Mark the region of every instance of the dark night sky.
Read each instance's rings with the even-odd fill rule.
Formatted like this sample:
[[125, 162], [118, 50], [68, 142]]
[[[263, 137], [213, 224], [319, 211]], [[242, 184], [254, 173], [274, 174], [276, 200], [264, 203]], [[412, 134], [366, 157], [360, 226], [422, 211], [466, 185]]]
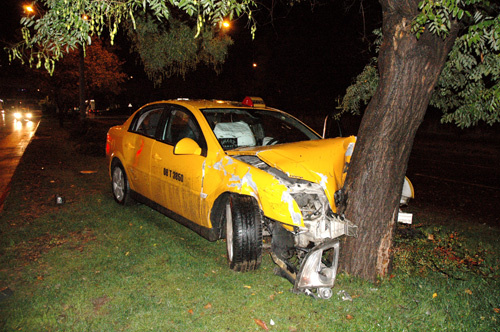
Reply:
[[3, 0], [0, 13], [0, 45], [2, 49], [2, 53], [5, 53], [2, 48], [6, 46], [6, 42], [12, 42], [16, 40], [16, 29], [20, 26], [19, 22], [23, 11], [22, 6], [22, 2], [14, 0]]
[[[175, 78], [169, 80], [153, 99], [183, 96], [191, 98], [217, 98], [239, 100], [246, 95], [257, 95], [263, 97], [267, 104], [298, 114], [303, 113], [324, 113], [335, 109], [337, 97], [343, 95], [346, 89], [355, 77], [375, 54], [368, 51], [370, 45], [362, 38], [364, 33], [373, 41], [372, 30], [380, 25], [381, 11], [376, 1], [371, 7], [365, 7], [365, 23], [356, 6], [346, 13], [342, 0], [317, 7], [312, 12], [309, 4], [300, 4], [295, 6], [286, 17], [276, 19], [273, 24], [259, 24], [255, 40], [251, 40], [249, 30], [237, 25], [229, 33], [235, 41], [229, 52], [229, 57], [220, 76], [204, 68], [186, 76], [186, 80]], [[257, 68], [252, 68], [252, 62], [257, 62]]]
[[[373, 42], [372, 30], [380, 25], [381, 10], [378, 6], [378, 2], [374, 1], [364, 8], [364, 22], [357, 3], [347, 12], [342, 1], [331, 1], [326, 4], [317, 6], [312, 11], [309, 3], [296, 4], [287, 15], [279, 11], [271, 25], [265, 13], [258, 14], [261, 19], [255, 40], [251, 39], [249, 29], [245, 28], [243, 22], [236, 22], [229, 33], [235, 42], [230, 49], [228, 58], [220, 75], [215, 74], [211, 69], [201, 67], [196, 72], [190, 73], [184, 79], [175, 77], [170, 79], [160, 88], [154, 88], [147, 82], [142, 81], [140, 75], [136, 75], [139, 68], [134, 68], [135, 61], [130, 59], [128, 69], [131, 73], [135, 71], [136, 87], [150, 86], [149, 91], [136, 94], [142, 98], [139, 103], [153, 100], [179, 97], [202, 98], [240, 99], [247, 95], [258, 95], [264, 98], [268, 104], [295, 113], [322, 113], [335, 109], [337, 97], [343, 94], [350, 83], [374, 54], [369, 52], [369, 43], [363, 39], [364, 34]], [[0, 15], [0, 39], [3, 48], [6, 41], [14, 41], [20, 18], [23, 13], [22, 1], [10, 0], [3, 0]], [[3, 70], [10, 66], [6, 60], [6, 53], [2, 50], [1, 64]], [[123, 51], [122, 55], [127, 56], [129, 52]], [[253, 62], [257, 63], [257, 68], [252, 67]]]

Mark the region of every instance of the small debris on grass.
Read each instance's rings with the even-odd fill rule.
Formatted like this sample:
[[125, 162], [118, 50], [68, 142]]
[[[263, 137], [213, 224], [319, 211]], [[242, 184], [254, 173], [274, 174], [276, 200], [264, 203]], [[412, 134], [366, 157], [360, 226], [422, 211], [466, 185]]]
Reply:
[[267, 331], [268, 329], [269, 331], [269, 329], [264, 321], [263, 321], [259, 319], [255, 319], [254, 317], [254, 320], [256, 323], [258, 325], [263, 328], [263, 329]]
[[342, 297], [340, 298], [344, 301], [352, 301], [352, 297], [344, 290], [340, 290], [337, 294], [337, 295]]
[[64, 197], [61, 196], [56, 194], [55, 197], [55, 204], [57, 205], [61, 205], [65, 203], [65, 201]]

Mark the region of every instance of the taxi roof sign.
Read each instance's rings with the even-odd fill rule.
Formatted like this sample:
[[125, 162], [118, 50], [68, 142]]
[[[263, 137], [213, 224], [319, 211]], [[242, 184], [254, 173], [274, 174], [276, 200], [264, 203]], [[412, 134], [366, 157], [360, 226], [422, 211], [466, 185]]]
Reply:
[[264, 107], [266, 106], [265, 103], [262, 98], [258, 97], [254, 97], [248, 96], [246, 97], [245, 97], [242, 103], [244, 105], [250, 107]]

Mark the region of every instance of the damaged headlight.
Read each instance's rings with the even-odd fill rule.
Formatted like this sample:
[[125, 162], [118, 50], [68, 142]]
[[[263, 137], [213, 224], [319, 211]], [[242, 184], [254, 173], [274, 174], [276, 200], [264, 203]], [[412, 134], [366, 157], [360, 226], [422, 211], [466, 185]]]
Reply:
[[303, 261], [297, 279], [295, 286], [295, 291], [303, 291], [304, 289], [319, 288], [331, 288], [334, 284], [337, 272], [339, 249], [340, 245], [338, 240], [328, 240], [312, 249], [306, 256]]
[[313, 183], [296, 183], [290, 187], [290, 193], [296, 202], [302, 213], [304, 221], [311, 221], [319, 218], [325, 215], [328, 209], [329, 205], [326, 195], [324, 193], [323, 189], [320, 185]]
[[300, 232], [295, 239], [298, 247], [306, 248], [310, 242], [317, 244], [323, 242], [324, 239], [333, 239], [345, 235], [356, 236], [357, 232], [357, 227], [341, 216], [334, 213], [331, 208], [328, 200], [322, 188], [319, 184], [311, 183], [295, 183], [290, 189], [290, 194], [296, 202], [302, 214], [305, 228], [301, 228]]
[[323, 211], [323, 206], [320, 201], [318, 195], [314, 194], [300, 193], [294, 194], [292, 193], [291, 195], [294, 199], [299, 207], [305, 220], [312, 220], [316, 219], [322, 215]]

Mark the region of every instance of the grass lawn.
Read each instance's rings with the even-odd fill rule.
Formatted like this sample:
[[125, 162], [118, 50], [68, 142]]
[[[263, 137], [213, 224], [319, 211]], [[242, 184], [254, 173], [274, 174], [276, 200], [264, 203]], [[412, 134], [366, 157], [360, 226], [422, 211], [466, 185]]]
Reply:
[[[210, 242], [144, 205], [120, 206], [112, 198], [104, 157], [88, 155], [94, 148], [72, 139], [67, 131], [59, 128], [56, 121], [44, 118], [15, 173], [9, 195], [0, 216], [0, 331], [263, 331], [267, 329], [271, 331], [500, 331], [500, 230], [495, 228], [462, 220], [451, 221], [419, 214], [411, 228], [399, 227], [394, 252], [395, 256], [393, 273], [389, 278], [371, 283], [343, 274], [339, 274], [331, 300], [318, 300], [289, 292], [292, 284], [273, 274], [274, 266], [269, 256], [265, 254], [260, 270], [250, 273], [236, 273], [228, 269], [224, 242]], [[97, 142], [97, 152], [104, 148], [105, 132], [100, 127], [78, 133], [88, 142]], [[56, 194], [64, 198], [64, 204], [55, 204]]]

